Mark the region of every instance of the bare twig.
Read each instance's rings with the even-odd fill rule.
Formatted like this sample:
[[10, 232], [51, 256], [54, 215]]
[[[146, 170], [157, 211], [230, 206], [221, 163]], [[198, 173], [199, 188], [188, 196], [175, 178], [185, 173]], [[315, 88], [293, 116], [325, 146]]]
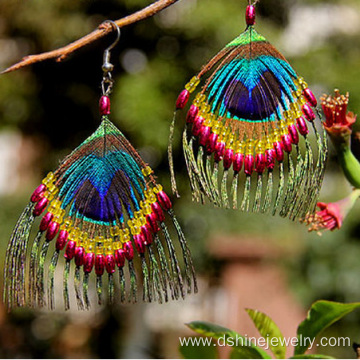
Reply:
[[[25, 57], [20, 61], [1, 72], [1, 74], [8, 73], [45, 60], [54, 59], [58, 62], [60, 62], [74, 52], [83, 47], [105, 36], [114, 30], [110, 23], [102, 23], [97, 29], [85, 36], [61, 48], [51, 51], [35, 55], [30, 55]], [[158, 0], [144, 9], [140, 10], [135, 13], [121, 19], [113, 21], [121, 28], [152, 16], [180, 0]]]

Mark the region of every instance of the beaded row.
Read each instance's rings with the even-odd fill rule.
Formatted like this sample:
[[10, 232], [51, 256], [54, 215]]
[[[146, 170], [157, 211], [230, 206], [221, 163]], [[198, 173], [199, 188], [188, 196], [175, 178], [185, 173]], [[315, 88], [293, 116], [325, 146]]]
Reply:
[[[235, 172], [240, 172], [244, 164], [244, 171], [246, 175], [251, 175], [254, 170], [260, 174], [264, 172], [265, 168], [272, 170], [275, 165], [275, 160], [281, 163], [284, 159], [284, 152], [290, 153], [292, 149], [292, 145], [297, 145], [299, 141], [299, 134], [306, 136], [309, 131], [305, 119], [311, 123], [316, 117], [312, 107], [317, 107], [317, 100], [302, 77], [293, 81], [298, 90], [291, 93], [296, 100], [290, 104], [290, 109], [283, 112], [283, 117], [278, 121], [277, 128], [273, 129], [271, 134], [265, 135], [262, 139], [255, 141], [251, 138], [244, 141], [237, 138], [237, 134], [233, 133], [230, 127], [225, 125], [221, 117], [217, 118], [215, 114], [210, 112], [211, 107], [206, 101], [206, 95], [201, 93], [197, 94], [187, 114], [186, 122], [192, 125], [192, 134], [198, 137], [200, 145], [206, 148], [208, 154], [214, 153], [214, 160], [217, 162], [223, 161], [224, 168], [229, 169], [232, 165]], [[200, 82], [199, 77], [193, 77], [179, 96], [176, 105], [177, 109], [181, 109], [185, 107], [189, 98], [191, 93], [195, 91]]]
[[[33, 215], [40, 216], [47, 207], [47, 212], [42, 218], [39, 227], [41, 232], [46, 232], [46, 240], [51, 241], [57, 236], [55, 248], [58, 252], [65, 248], [64, 257], [68, 262], [74, 258], [76, 266], [83, 266], [85, 273], [90, 273], [94, 267], [96, 275], [103, 275], [105, 268], [108, 273], [114, 273], [116, 265], [120, 268], [124, 266], [126, 260], [130, 261], [134, 258], [133, 240], [137, 252], [142, 256], [145, 252], [146, 246], [151, 244], [155, 235], [160, 230], [158, 222], [162, 222], [166, 219], [163, 210], [167, 211], [172, 208], [171, 201], [160, 184], [145, 190], [145, 199], [140, 202], [140, 210], [134, 213], [134, 217], [128, 220], [127, 227], [114, 225], [109, 230], [111, 237], [98, 236], [92, 237], [85, 231], [73, 226], [73, 221], [70, 216], [63, 220], [67, 210], [61, 208], [61, 200], [55, 197], [58, 193], [58, 188], [54, 185], [55, 177], [53, 173], [49, 173], [40, 186], [36, 188], [31, 197], [31, 201], [35, 204]], [[148, 166], [142, 169], [143, 176], [148, 176], [153, 173], [152, 169]]]

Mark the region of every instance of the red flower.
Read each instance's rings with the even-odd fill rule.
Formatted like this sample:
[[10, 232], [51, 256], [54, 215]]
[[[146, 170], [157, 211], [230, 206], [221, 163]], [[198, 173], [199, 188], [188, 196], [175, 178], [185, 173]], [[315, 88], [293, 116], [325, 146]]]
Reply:
[[325, 117], [324, 128], [332, 135], [343, 134], [347, 134], [351, 133], [351, 126], [355, 123], [356, 119], [356, 115], [351, 112], [347, 112], [347, 108], [349, 101], [349, 93], [346, 94], [346, 96], [340, 94], [339, 90], [335, 89], [334, 91], [335, 95], [334, 96], [328, 95], [324, 95], [321, 97], [323, 112], [324, 110]]
[[326, 203], [320, 202], [316, 204], [320, 210], [313, 215], [308, 215], [304, 221], [309, 227], [309, 231], [331, 230], [340, 229], [342, 225], [344, 219], [353, 206], [360, 195], [360, 190], [358, 189], [353, 191], [351, 195], [337, 202], [333, 203]]

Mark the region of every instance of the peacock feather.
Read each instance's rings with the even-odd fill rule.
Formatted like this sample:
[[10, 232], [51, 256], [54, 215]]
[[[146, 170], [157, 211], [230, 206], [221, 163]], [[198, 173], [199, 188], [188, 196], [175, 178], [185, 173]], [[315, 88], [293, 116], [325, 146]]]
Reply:
[[[63, 299], [66, 310], [70, 305], [70, 294], [74, 293], [79, 309], [90, 308], [91, 278], [96, 279], [93, 291], [97, 293], [98, 303], [103, 301], [103, 290], [107, 284], [107, 297], [111, 302], [117, 297], [123, 302], [138, 300], [138, 272], [142, 274], [142, 300], [150, 302], [154, 300], [161, 302], [185, 296], [185, 292], [196, 291], [196, 281], [190, 253], [180, 226], [174, 214], [170, 200], [160, 185], [156, 183], [153, 172], [123, 135], [109, 120], [109, 98], [104, 95], [101, 99], [102, 122], [98, 129], [67, 157], [62, 162], [54, 173], [50, 172], [31, 196], [31, 200], [18, 221], [10, 240], [6, 256], [4, 298], [10, 308], [17, 306], [43, 306], [47, 303], [50, 308], [55, 307], [55, 279], [63, 279]], [[183, 260], [179, 261], [165, 221], [166, 213], [172, 221], [182, 250]], [[31, 245], [31, 229], [34, 219], [41, 216], [39, 227]], [[181, 266], [185, 267], [186, 285], [183, 280]], [[63, 257], [63, 265], [58, 266]]]
[[[185, 107], [191, 95], [196, 94], [188, 111], [183, 136], [183, 148], [193, 194], [193, 199], [204, 202], [207, 197], [215, 206], [263, 213], [272, 212], [295, 220], [315, 211], [316, 202], [323, 179], [327, 154], [327, 140], [323, 129], [319, 131], [315, 122], [317, 110], [317, 100], [303, 78], [298, 75], [280, 52], [255, 30], [255, 6], [249, 5], [246, 12], [247, 29], [232, 41], [204, 66], [200, 72], [192, 78], [178, 97], [170, 134], [169, 157], [173, 192], [177, 193], [173, 167], [172, 150], [173, 131], [176, 117], [179, 111]], [[310, 141], [309, 126], [314, 131], [316, 141]], [[201, 89], [197, 90], [200, 83]]]

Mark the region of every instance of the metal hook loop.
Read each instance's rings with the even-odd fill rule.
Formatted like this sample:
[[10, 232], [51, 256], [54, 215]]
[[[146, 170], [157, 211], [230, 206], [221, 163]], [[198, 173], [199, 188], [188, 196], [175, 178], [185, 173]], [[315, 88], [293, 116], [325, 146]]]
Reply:
[[102, 68], [104, 72], [104, 73], [108, 73], [112, 71], [113, 70], [113, 66], [110, 62], [110, 52], [116, 45], [119, 41], [121, 33], [120, 30], [119, 26], [113, 21], [111, 20], [107, 20], [103, 23], [109, 23], [116, 29], [117, 33], [117, 37], [115, 40], [104, 52], [103, 60], [103, 64]]
[[109, 51], [112, 50], [119, 41], [121, 33], [120, 30], [119, 26], [113, 21], [111, 20], [107, 20], [103, 23], [110, 23], [117, 32], [117, 37], [114, 41], [105, 51]]

